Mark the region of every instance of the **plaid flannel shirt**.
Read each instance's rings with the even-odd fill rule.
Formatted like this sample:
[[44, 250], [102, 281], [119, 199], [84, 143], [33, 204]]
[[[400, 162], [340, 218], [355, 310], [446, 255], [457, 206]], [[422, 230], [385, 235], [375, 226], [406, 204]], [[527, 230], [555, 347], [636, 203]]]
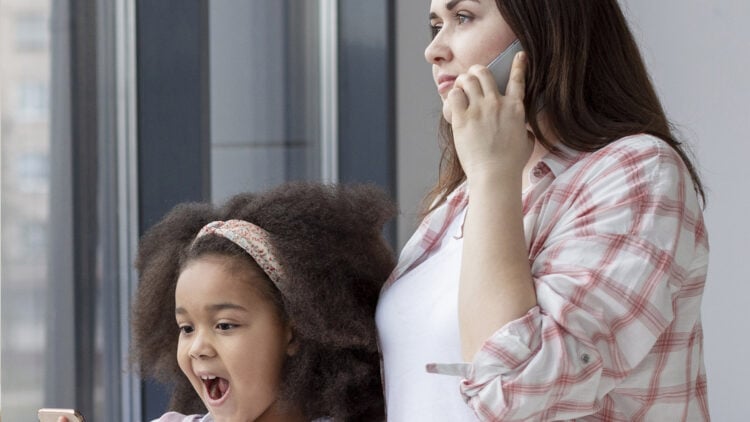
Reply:
[[[427, 371], [461, 377], [460, 393], [481, 421], [573, 420], [594, 421], [645, 421], [709, 420], [700, 307], [708, 265], [708, 244], [700, 203], [683, 162], [672, 148], [655, 137], [639, 135], [621, 139], [591, 154], [562, 148], [562, 156], [547, 154], [531, 172], [532, 187], [523, 194], [525, 232], [538, 305], [521, 318], [504, 325], [488, 339], [470, 363], [436, 363], [427, 365]], [[439, 242], [451, 220], [470, 203], [465, 183], [449, 196], [446, 202], [427, 216], [403, 250], [398, 264], [384, 288], [421, 263]]]

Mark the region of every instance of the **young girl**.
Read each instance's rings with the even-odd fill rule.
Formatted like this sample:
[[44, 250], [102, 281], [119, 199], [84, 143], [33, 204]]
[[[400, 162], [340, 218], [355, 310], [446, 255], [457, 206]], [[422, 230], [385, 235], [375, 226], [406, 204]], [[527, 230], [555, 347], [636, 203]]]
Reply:
[[[378, 292], [394, 265], [392, 253], [381, 235], [383, 223], [395, 214], [394, 207], [381, 190], [366, 186], [335, 187], [309, 183], [292, 183], [259, 195], [245, 194], [233, 197], [220, 209], [197, 203], [179, 205], [141, 238], [136, 264], [140, 280], [133, 310], [134, 358], [143, 374], [174, 385], [171, 410], [158, 421], [308, 421], [318, 418], [330, 418], [335, 421], [368, 421], [385, 420], [374, 317]], [[188, 412], [206, 414], [185, 416]]]
[[[443, 104], [444, 149], [439, 182], [425, 203], [431, 204], [423, 223], [404, 248], [397, 267], [383, 291], [377, 313], [384, 368], [388, 421], [548, 421], [557, 420], [624, 421], [709, 420], [700, 307], [707, 272], [708, 242], [702, 215], [702, 184], [688, 155], [673, 134], [617, 0], [432, 0], [428, 16], [434, 38], [424, 51]], [[526, 52], [516, 55], [507, 89], [501, 94], [487, 65], [516, 39]]]

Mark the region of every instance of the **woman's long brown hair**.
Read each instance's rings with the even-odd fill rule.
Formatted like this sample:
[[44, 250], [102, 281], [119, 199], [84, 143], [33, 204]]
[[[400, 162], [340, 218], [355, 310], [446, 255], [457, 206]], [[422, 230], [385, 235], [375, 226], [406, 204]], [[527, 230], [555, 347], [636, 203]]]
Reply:
[[[564, 145], [579, 151], [595, 151], [622, 137], [643, 133], [658, 137], [671, 146], [683, 160], [692, 178], [696, 192], [705, 203], [704, 187], [685, 147], [674, 135], [651, 81], [636, 43], [616, 0], [496, 0], [497, 7], [520, 41], [528, 55], [529, 65], [526, 77], [526, 91], [525, 104], [528, 121], [538, 141], [554, 153], [555, 148], [540, 130], [540, 110], [552, 134]], [[450, 125], [441, 117], [439, 130], [442, 153], [438, 182], [428, 194], [422, 204], [426, 214], [442, 202], [466, 178], [457, 156]]]

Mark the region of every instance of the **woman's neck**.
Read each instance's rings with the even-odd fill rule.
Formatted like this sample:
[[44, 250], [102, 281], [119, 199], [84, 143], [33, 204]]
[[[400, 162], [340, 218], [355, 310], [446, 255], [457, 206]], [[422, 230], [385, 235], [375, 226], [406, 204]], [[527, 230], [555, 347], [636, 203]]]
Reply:
[[522, 187], [522, 191], [525, 191], [531, 184], [530, 175], [532, 170], [541, 160], [549, 151], [539, 142], [535, 140], [534, 150], [533, 151], [523, 170]]

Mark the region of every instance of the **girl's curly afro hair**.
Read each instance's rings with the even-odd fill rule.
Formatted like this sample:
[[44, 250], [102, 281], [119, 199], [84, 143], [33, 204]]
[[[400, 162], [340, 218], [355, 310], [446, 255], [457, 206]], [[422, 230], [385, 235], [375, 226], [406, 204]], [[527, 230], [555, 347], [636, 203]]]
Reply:
[[299, 405], [310, 419], [327, 416], [337, 421], [372, 421], [385, 419], [374, 313], [381, 286], [395, 265], [394, 255], [382, 236], [383, 225], [396, 214], [395, 206], [383, 191], [371, 185], [349, 185], [337, 186], [295, 181], [261, 194], [241, 194], [233, 197], [221, 208], [202, 203], [179, 204], [141, 238], [135, 266], [139, 274], [139, 283], [132, 311], [133, 346], [132, 357], [141, 374], [174, 385], [170, 409], [186, 413], [206, 413], [202, 402], [178, 367], [176, 354], [179, 330], [175, 322], [174, 301], [175, 288], [180, 271], [187, 262], [205, 253], [220, 254], [253, 261], [251, 257], [227, 240], [207, 242], [218, 247], [190, 248], [196, 236], [205, 224], [217, 220], [242, 219], [267, 230], [286, 274], [288, 290], [278, 303], [282, 314], [291, 323], [299, 346], [297, 352], [288, 358], [283, 374], [281, 400]]

